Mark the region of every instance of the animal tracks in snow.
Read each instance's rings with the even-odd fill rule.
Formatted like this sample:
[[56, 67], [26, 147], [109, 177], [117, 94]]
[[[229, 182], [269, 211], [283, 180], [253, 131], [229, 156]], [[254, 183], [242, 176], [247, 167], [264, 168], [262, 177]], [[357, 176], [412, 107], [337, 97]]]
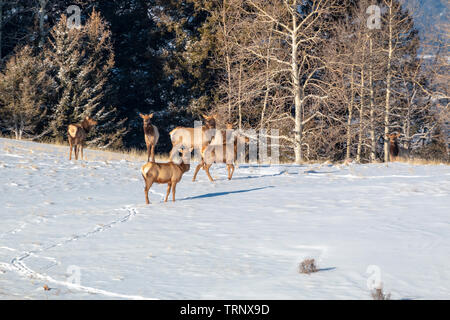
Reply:
[[[52, 283], [72, 289], [92, 294], [98, 294], [114, 298], [135, 299], [149, 299], [138, 295], [128, 295], [116, 293], [100, 289], [84, 286], [66, 281], [57, 280], [46, 274], [29, 268], [25, 263], [26, 259], [43, 253], [53, 248], [63, 246], [71, 242], [79, 240], [79, 239], [91, 237], [98, 233], [105, 231], [119, 224], [124, 223], [130, 220], [138, 213], [136, 209], [131, 207], [127, 207], [119, 210], [124, 210], [128, 213], [118, 219], [103, 225], [95, 227], [94, 229], [88, 232], [70, 237], [45, 246], [41, 246], [37, 249], [25, 252], [13, 258], [9, 264], [5, 263], [0, 263], [0, 270], [3, 274], [7, 271], [13, 271], [23, 276]], [[46, 269], [51, 268], [55, 264], [60, 264], [53, 258], [45, 257], [43, 258], [52, 261], [52, 265], [47, 265]], [[11, 251], [17, 251], [14, 249], [6, 248]], [[16, 229], [19, 231], [22, 229]]]

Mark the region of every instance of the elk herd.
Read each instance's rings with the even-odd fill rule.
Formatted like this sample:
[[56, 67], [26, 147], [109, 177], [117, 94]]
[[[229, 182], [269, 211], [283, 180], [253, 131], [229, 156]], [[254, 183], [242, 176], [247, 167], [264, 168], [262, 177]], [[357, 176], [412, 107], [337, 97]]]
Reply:
[[[147, 163], [142, 166], [141, 171], [145, 184], [145, 203], [150, 204], [148, 194], [153, 183], [167, 184], [167, 190], [165, 202], [167, 202], [170, 192], [172, 192], [172, 200], [175, 201], [176, 184], [181, 181], [183, 174], [190, 170], [190, 162], [191, 152], [195, 150], [201, 155], [201, 160], [196, 168], [193, 180], [194, 182], [200, 169], [205, 171], [210, 181], [214, 181], [209, 171], [212, 163], [225, 163], [228, 171], [228, 179], [231, 180], [235, 168], [234, 164], [237, 159], [239, 143], [243, 146], [250, 141], [247, 137], [237, 134], [233, 129], [232, 124], [226, 124], [226, 131], [216, 130], [217, 115], [202, 115], [205, 121], [204, 125], [198, 128], [184, 127], [177, 127], [170, 132], [171, 141], [173, 146], [167, 163], [160, 163], [155, 161], [155, 148], [159, 139], [159, 132], [157, 127], [152, 124], [153, 113], [146, 115], [139, 113], [140, 119], [142, 117], [144, 137], [147, 149]], [[87, 116], [81, 123], [69, 125], [67, 133], [70, 149], [69, 160], [72, 160], [72, 150], [74, 150], [76, 161], [81, 150], [81, 159], [83, 159], [83, 149], [87, 135], [98, 122]], [[181, 151], [181, 158], [178, 157]]]
[[[170, 192], [172, 192], [172, 200], [175, 201], [176, 184], [181, 181], [183, 174], [190, 170], [190, 163], [191, 151], [196, 150], [201, 156], [201, 160], [195, 169], [192, 181], [195, 181], [199, 170], [203, 169], [211, 182], [215, 181], [209, 171], [212, 163], [225, 163], [228, 171], [228, 180], [232, 179], [239, 150], [239, 147], [244, 147], [249, 142], [249, 138], [234, 131], [232, 124], [228, 123], [225, 131], [216, 130], [217, 115], [202, 115], [205, 121], [204, 125], [199, 128], [183, 127], [177, 127], [170, 132], [171, 141], [173, 146], [167, 163], [161, 163], [155, 162], [155, 148], [159, 139], [159, 132], [157, 127], [151, 123], [154, 114], [145, 115], [140, 113], [143, 123], [144, 137], [147, 149], [147, 163], [142, 166], [141, 171], [145, 184], [145, 195], [146, 203], [150, 204], [148, 194], [153, 183], [167, 184], [167, 190], [165, 202], [167, 202]], [[87, 115], [79, 124], [72, 124], [68, 126], [68, 140], [70, 148], [69, 159], [72, 160], [72, 149], [75, 154], [75, 160], [78, 160], [80, 151], [83, 160], [83, 150], [86, 138], [91, 129], [98, 123]], [[398, 145], [399, 133], [392, 133], [385, 138], [389, 140], [389, 155], [390, 161], [397, 161], [401, 157], [408, 157], [408, 151]], [[178, 159], [181, 151], [181, 159]], [[174, 162], [175, 157], [179, 160]]]

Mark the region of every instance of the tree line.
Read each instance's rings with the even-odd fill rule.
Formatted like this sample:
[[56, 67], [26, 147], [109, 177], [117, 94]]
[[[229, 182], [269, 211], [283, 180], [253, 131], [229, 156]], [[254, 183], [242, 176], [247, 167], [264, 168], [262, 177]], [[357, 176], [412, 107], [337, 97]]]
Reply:
[[[414, 17], [416, 6], [397, 0], [213, 0], [152, 0], [102, 1], [0, 0], [0, 130], [20, 138], [64, 140], [66, 125], [88, 115], [98, 118], [99, 124], [92, 136], [91, 144], [101, 147], [123, 148], [142, 147], [140, 113], [155, 112], [154, 122], [162, 131], [158, 152], [170, 150], [168, 132], [178, 125], [189, 125], [203, 113], [219, 113], [219, 128], [230, 122], [237, 128], [263, 130], [269, 138], [273, 129], [277, 129], [282, 155], [290, 161], [354, 159], [359, 162], [387, 161], [388, 149], [387, 133], [399, 132], [403, 146], [419, 157], [449, 159], [448, 65], [449, 23], [440, 22], [431, 33], [419, 34]], [[81, 28], [67, 28], [67, 8], [73, 4], [80, 5], [82, 16]]]

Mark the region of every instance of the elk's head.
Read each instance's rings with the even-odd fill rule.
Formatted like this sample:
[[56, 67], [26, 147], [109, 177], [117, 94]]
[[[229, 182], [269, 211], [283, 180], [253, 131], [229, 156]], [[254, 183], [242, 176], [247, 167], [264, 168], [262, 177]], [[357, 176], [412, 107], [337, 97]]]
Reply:
[[388, 138], [390, 143], [393, 144], [395, 144], [396, 143], [398, 138], [399, 138], [400, 134], [396, 133], [391, 134], [387, 135], [387, 139]]
[[209, 129], [215, 129], [216, 127], [216, 119], [217, 115], [208, 116], [203, 114], [204, 115], [202, 115], [205, 120], [205, 127]]
[[144, 127], [147, 127], [151, 125], [151, 119], [152, 119], [154, 115], [153, 113], [148, 115], [146, 115], [139, 113], [139, 116], [143, 119]]
[[88, 116], [86, 116], [84, 120], [83, 120], [81, 124], [84, 129], [89, 132], [89, 131], [93, 126], [97, 125], [98, 122], [92, 118]]

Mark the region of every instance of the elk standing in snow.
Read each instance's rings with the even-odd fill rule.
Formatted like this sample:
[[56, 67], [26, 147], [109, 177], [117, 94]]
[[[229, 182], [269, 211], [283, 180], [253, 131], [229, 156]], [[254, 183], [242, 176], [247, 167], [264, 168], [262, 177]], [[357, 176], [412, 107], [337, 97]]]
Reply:
[[408, 158], [409, 156], [409, 152], [408, 150], [404, 148], [399, 146], [398, 139], [401, 135], [397, 133], [392, 133], [394, 134], [390, 134], [386, 137], [389, 139], [389, 157], [390, 161], [397, 161], [401, 158]]
[[96, 125], [97, 121], [94, 120], [88, 116], [79, 124], [70, 124], [68, 127], [68, 139], [70, 147], [69, 161], [72, 157], [72, 148], [75, 153], [75, 159], [78, 160], [79, 151], [81, 151], [81, 158], [83, 161], [83, 153], [84, 143], [87, 136], [92, 127]]
[[185, 172], [189, 171], [190, 167], [189, 161], [186, 160], [186, 157], [183, 157], [180, 164], [172, 163], [174, 162], [162, 163], [149, 162], [141, 167], [141, 172], [145, 182], [145, 194], [146, 204], [150, 204], [149, 200], [148, 193], [153, 183], [164, 184], [168, 184], [165, 200], [166, 203], [171, 190], [172, 192], [173, 200], [175, 203], [175, 198], [176, 184], [181, 180], [182, 176]]
[[[234, 130], [233, 129], [232, 124], [227, 124], [227, 130], [219, 133], [221, 134], [216, 135], [210, 145], [202, 147], [202, 160], [196, 167], [192, 181], [195, 181], [197, 175], [201, 167], [205, 171], [210, 181], [214, 181], [210, 174], [209, 169], [214, 162], [219, 163], [226, 163], [228, 174], [228, 180], [231, 180], [235, 169], [234, 163], [237, 160], [238, 144], [248, 143], [249, 139], [233, 132], [227, 138], [227, 131]], [[232, 153], [227, 156], [227, 155], [227, 146], [232, 149], [228, 151]]]
[[214, 136], [216, 125], [216, 120], [217, 116], [215, 115], [210, 116], [202, 115], [205, 120], [205, 125], [201, 127], [201, 141], [194, 141], [194, 135], [195, 129], [186, 127], [177, 127], [170, 132], [170, 135], [173, 147], [170, 153], [170, 159], [172, 159], [174, 153], [179, 151], [181, 147], [182, 148], [192, 151], [195, 148], [199, 148], [201, 152], [205, 146], [209, 145]]
[[152, 160], [152, 162], [155, 162], [155, 147], [159, 139], [159, 132], [156, 126], [155, 126], [151, 124], [151, 118], [152, 120], [154, 114], [153, 113], [149, 115], [144, 115], [140, 113], [139, 115], [143, 120], [143, 125], [145, 140], [147, 148], [148, 162], [150, 162], [150, 156]]

